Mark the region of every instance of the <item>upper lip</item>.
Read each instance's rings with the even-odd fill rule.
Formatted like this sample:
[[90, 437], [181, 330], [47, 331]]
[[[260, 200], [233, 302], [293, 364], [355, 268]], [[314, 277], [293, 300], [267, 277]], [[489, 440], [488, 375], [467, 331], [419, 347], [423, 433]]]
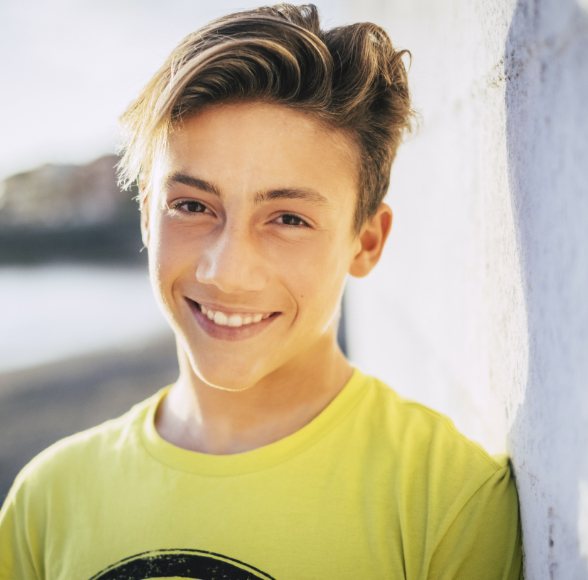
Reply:
[[256, 309], [239, 305], [227, 305], [201, 300], [196, 300], [188, 297], [188, 300], [203, 306], [212, 311], [219, 311], [228, 314], [240, 314], [244, 315], [251, 314], [272, 314], [277, 311], [272, 310], [268, 310], [264, 308]]

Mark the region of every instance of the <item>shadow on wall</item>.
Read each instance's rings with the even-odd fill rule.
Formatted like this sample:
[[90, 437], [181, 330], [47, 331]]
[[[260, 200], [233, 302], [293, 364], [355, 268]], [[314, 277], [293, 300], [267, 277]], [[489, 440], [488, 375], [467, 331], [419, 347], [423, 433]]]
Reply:
[[588, 156], [588, 13], [572, 0], [517, 0], [505, 47], [504, 63], [506, 82], [506, 132], [510, 190], [519, 241], [529, 338], [528, 377], [523, 403], [519, 407], [508, 436], [520, 494], [525, 545], [527, 578], [581, 578], [588, 574], [588, 560], [586, 530], [588, 514], [580, 496], [588, 480], [588, 429], [587, 424], [588, 394], [585, 388], [588, 365], [584, 351], [588, 324], [588, 304], [584, 297], [588, 294], [588, 200], [585, 169]]

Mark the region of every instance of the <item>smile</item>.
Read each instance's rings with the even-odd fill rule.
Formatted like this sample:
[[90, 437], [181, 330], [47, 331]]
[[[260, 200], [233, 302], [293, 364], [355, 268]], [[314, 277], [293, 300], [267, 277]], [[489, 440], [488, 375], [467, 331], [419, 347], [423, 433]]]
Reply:
[[258, 323], [272, 315], [272, 313], [231, 313], [208, 308], [202, 304], [197, 304], [200, 310], [210, 321], [219, 326], [226, 326], [234, 328]]
[[187, 299], [188, 304], [199, 326], [210, 336], [216, 339], [232, 341], [251, 338], [262, 332], [280, 316], [281, 312], [232, 312], [228, 310], [223, 310], [218, 307], [206, 306], [191, 299]]

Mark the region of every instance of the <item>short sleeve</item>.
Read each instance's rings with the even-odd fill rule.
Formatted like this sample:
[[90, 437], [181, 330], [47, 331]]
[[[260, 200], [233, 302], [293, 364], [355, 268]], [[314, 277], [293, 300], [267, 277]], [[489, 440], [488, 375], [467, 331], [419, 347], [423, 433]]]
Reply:
[[26, 519], [27, 511], [22, 487], [15, 482], [0, 510], [0, 580], [33, 580], [40, 577], [33, 561], [33, 547], [30, 534], [33, 524]]
[[517, 490], [511, 473], [510, 466], [506, 464], [495, 472], [468, 500], [439, 539], [431, 561], [428, 577], [436, 578], [491, 580], [513, 580], [522, 578], [522, 540]]

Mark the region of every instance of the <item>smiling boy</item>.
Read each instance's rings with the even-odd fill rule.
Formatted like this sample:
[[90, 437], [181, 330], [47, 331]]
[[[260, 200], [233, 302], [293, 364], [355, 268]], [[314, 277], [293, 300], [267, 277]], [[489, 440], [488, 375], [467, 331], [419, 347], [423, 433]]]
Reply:
[[178, 339], [180, 378], [162, 404], [155, 420], [163, 437], [181, 447], [216, 454], [236, 453], [260, 447], [297, 431], [326, 407], [352, 375], [352, 369], [335, 341], [338, 309], [345, 279], [350, 268], [358, 274], [366, 273], [376, 260], [390, 224], [390, 210], [382, 205], [370, 227], [365, 227], [361, 238], [353, 235], [357, 175], [354, 145], [341, 132], [327, 131], [306, 113], [268, 102], [215, 104], [191, 116], [170, 138], [167, 152], [160, 157], [144, 209], [143, 238], [149, 249], [152, 279], [157, 294]]
[[139, 183], [143, 241], [148, 250], [150, 275], [156, 296], [176, 336], [180, 372], [177, 380], [121, 417], [55, 444], [35, 459], [18, 476], [0, 516], [0, 578], [278, 578], [283, 579], [518, 578], [522, 565], [516, 491], [507, 462], [494, 459], [457, 432], [447, 419], [419, 405], [403, 400], [384, 384], [351, 366], [335, 340], [341, 299], [347, 275], [364, 276], [376, 265], [391, 227], [392, 211], [382, 200], [387, 190], [391, 163], [411, 114], [403, 52], [395, 51], [382, 28], [364, 23], [322, 32], [315, 7], [282, 5], [227, 16], [190, 35], [180, 44], [122, 118], [127, 137], [121, 170], [124, 183]]

